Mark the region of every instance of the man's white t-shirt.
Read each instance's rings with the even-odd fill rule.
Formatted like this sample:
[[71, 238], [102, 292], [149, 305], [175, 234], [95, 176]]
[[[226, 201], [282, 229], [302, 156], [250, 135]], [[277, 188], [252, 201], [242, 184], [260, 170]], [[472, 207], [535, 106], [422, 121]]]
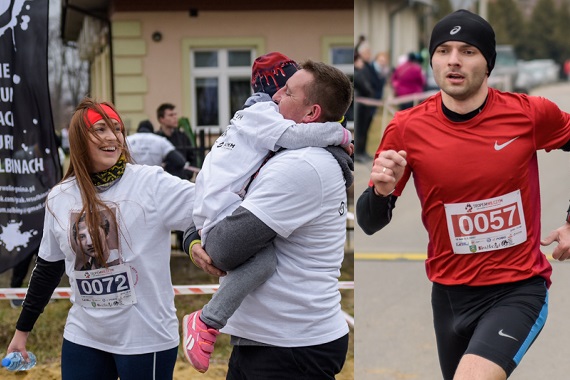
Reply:
[[332, 155], [322, 148], [306, 148], [279, 152], [263, 167], [251, 186], [241, 206], [247, 209], [278, 234], [274, 242], [277, 255], [277, 267], [275, 273], [264, 283], [247, 296], [221, 332], [263, 343], [284, 347], [295, 347], [327, 343], [337, 339], [348, 333], [348, 326], [341, 311], [338, 279], [344, 255], [347, 209], [346, 189], [341, 169]]
[[278, 143], [286, 145], [290, 148], [299, 148], [309, 146], [319, 146], [336, 145], [350, 142], [350, 133], [338, 123], [331, 122], [307, 124], [298, 124], [291, 120], [284, 119], [275, 103], [270, 101], [256, 103], [247, 108], [237, 111], [226, 130], [216, 141], [210, 153], [206, 156], [201, 170], [196, 179], [196, 201], [194, 211], [194, 220], [197, 228], [202, 230], [201, 235], [202, 243], [207, 246], [207, 234], [216, 224], [237, 209], [245, 193], [245, 188], [253, 175], [259, 168], [268, 154], [281, 148]]
[[174, 145], [164, 137], [151, 133], [143, 133], [139, 132], [132, 135], [127, 136], [126, 140], [129, 147], [129, 150], [133, 159], [136, 164], [147, 165], [156, 165], [160, 166], [163, 162], [168, 154], [175, 149]]

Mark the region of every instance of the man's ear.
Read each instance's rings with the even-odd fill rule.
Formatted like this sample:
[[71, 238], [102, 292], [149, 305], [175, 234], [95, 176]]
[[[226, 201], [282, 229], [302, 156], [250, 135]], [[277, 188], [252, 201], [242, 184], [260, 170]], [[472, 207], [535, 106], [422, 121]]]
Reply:
[[320, 105], [318, 104], [315, 104], [311, 105], [308, 112], [303, 118], [302, 122], [306, 123], [317, 122], [320, 118], [322, 114], [322, 110]]

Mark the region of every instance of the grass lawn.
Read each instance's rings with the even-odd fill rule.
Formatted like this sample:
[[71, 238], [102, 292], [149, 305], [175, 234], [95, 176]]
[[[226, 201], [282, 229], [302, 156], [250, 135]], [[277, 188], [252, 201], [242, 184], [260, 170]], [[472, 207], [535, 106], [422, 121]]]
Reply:
[[[68, 311], [71, 305], [68, 300], [58, 300], [48, 305], [36, 324], [28, 340], [27, 348], [35, 353], [38, 358], [38, 365], [27, 373], [11, 373], [1, 368], [0, 379], [37, 380], [53, 380], [60, 379], [59, 365], [63, 330]], [[196, 371], [186, 362], [180, 345], [174, 380], [189, 379], [225, 379], [227, 363], [231, 349], [228, 336], [221, 334], [218, 339], [212, 359], [210, 368], [206, 374], [201, 374]], [[171, 266], [173, 283], [177, 285], [217, 283], [217, 279], [211, 277], [192, 265], [189, 259], [182, 254], [176, 253], [172, 255]], [[0, 351], [3, 355], [13, 335], [19, 311], [11, 308], [8, 301], [0, 301]], [[177, 312], [180, 322], [184, 315], [201, 308], [209, 299], [211, 295], [182, 295], [175, 298]], [[345, 367], [337, 379], [342, 380], [354, 380], [353, 369], [353, 333], [351, 329], [349, 350]], [[353, 252], [348, 249], [343, 265], [340, 281], [350, 281], [354, 279]], [[354, 290], [342, 290], [342, 309], [353, 316], [354, 307]], [[9, 282], [11, 270], [0, 275], [0, 287], [9, 287]], [[60, 286], [68, 286], [67, 279], [65, 275]]]

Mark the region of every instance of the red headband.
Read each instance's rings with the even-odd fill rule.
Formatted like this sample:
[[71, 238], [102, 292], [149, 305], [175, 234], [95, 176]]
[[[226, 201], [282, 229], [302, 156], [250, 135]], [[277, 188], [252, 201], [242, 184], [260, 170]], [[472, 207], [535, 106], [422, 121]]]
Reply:
[[[88, 128], [93, 125], [97, 122], [103, 119], [103, 116], [96, 111], [90, 108], [87, 110], [87, 114], [86, 117], [88, 122]], [[116, 112], [110, 107], [104, 104], [100, 104], [100, 106], [108, 117], [111, 119], [114, 119], [120, 122], [121, 120]]]

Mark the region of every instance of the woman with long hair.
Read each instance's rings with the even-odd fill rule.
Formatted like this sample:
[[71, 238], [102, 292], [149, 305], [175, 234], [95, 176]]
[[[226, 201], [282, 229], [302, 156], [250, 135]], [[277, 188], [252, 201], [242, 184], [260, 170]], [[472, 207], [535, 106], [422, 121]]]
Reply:
[[[179, 333], [170, 274], [171, 230], [184, 230], [191, 225], [194, 199], [194, 184], [168, 174], [159, 166], [133, 165], [125, 140], [126, 134], [124, 125], [114, 106], [85, 98], [77, 108], [69, 125], [70, 166], [62, 181], [51, 190], [47, 200], [44, 232], [36, 264], [14, 336], [6, 352], [20, 351], [27, 359], [26, 343], [29, 334], [64, 273], [69, 277], [72, 304], [63, 334], [61, 368], [63, 380], [172, 379], [179, 341]], [[80, 265], [88, 260], [95, 260], [96, 265]], [[114, 252], [114, 261], [109, 258], [109, 251]], [[89, 244], [80, 242], [90, 238]]]

